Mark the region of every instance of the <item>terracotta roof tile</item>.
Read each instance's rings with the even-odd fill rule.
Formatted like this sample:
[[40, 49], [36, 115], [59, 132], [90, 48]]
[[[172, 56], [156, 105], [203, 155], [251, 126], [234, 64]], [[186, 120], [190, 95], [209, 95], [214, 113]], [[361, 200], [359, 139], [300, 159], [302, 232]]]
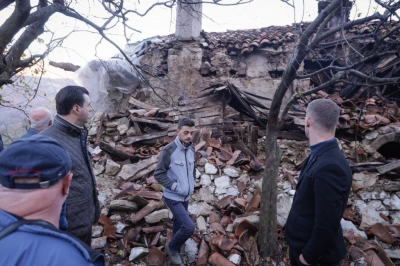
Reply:
[[[307, 23], [296, 24], [284, 26], [271, 26], [258, 29], [240, 30], [229, 30], [225, 32], [201, 32], [201, 42], [203, 47], [207, 47], [212, 50], [222, 50], [227, 53], [234, 54], [243, 54], [250, 53], [254, 50], [269, 46], [276, 49], [287, 44], [292, 43], [296, 40], [299, 30], [303, 30], [311, 23], [307, 22]], [[355, 26], [345, 31], [346, 37], [351, 37], [373, 33], [380, 24], [380, 21], [371, 21], [364, 24]], [[151, 44], [149, 48], [165, 49], [172, 48], [175, 38], [173, 34], [166, 36], [160, 38], [165, 41], [163, 43]], [[388, 33], [392, 29], [400, 25], [400, 21], [390, 21], [385, 24], [385, 27], [380, 30], [380, 32], [383, 36]], [[398, 33], [390, 36], [388, 39], [392, 41], [400, 41], [400, 34]], [[358, 38], [359, 42], [373, 41], [373, 38]], [[318, 50], [313, 52], [319, 54]]]

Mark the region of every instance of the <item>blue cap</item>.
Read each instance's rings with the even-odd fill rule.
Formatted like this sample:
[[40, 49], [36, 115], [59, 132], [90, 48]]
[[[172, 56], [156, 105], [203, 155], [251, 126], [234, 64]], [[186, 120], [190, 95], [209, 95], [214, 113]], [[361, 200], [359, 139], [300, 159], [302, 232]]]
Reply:
[[[0, 153], [0, 184], [5, 187], [13, 189], [32, 189], [47, 188], [56, 183], [68, 174], [71, 168], [71, 159], [67, 150], [63, 147], [54, 139], [50, 137], [39, 135], [33, 135], [31, 137], [15, 141]], [[29, 177], [38, 179], [38, 182], [18, 182], [18, 178], [31, 178]]]

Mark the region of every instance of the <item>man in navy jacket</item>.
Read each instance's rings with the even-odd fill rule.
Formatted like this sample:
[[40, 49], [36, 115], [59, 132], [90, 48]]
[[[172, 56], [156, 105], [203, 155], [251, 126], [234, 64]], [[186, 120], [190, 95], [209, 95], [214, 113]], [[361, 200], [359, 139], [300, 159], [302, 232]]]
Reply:
[[47, 108], [43, 107], [39, 107], [34, 109], [29, 113], [29, 121], [28, 121], [30, 126], [27, 131], [28, 132], [21, 137], [22, 138], [27, 138], [34, 135], [38, 134], [38, 133], [51, 125], [53, 121], [53, 116], [51, 112]]
[[309, 140], [311, 152], [304, 165], [298, 180], [297, 187], [292, 206], [285, 227], [285, 238], [290, 248], [289, 252], [291, 265], [339, 265], [346, 253], [342, 229], [340, 224], [347, 202], [350, 190], [352, 178], [352, 173], [348, 163], [341, 151], [335, 138], [335, 131], [340, 111], [339, 107], [332, 101], [328, 99], [320, 99], [312, 101], [308, 106], [305, 121], [305, 132]]
[[56, 140], [45, 136], [36, 135], [31, 137], [18, 140], [9, 145], [0, 155], [0, 265], [14, 266], [19, 265], [44, 266], [56, 265], [65, 266], [73, 265], [90, 266], [103, 266], [105, 257], [68, 233], [58, 230], [60, 211], [69, 191], [70, 184], [72, 179], [70, 154]]

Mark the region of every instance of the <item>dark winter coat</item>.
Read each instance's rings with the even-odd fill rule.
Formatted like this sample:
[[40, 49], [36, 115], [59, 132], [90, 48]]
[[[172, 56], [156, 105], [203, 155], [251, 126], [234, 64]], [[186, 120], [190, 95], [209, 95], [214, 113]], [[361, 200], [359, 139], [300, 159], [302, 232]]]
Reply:
[[292, 207], [285, 226], [285, 238], [290, 248], [303, 254], [304, 259], [310, 264], [315, 265], [330, 265], [340, 262], [344, 257], [347, 251], [345, 246], [342, 229], [340, 223], [348, 200], [352, 179], [352, 173], [349, 164], [340, 150], [336, 141], [323, 145], [312, 159], [308, 158], [300, 174], [296, 192], [293, 201]]
[[72, 163], [71, 171], [73, 175], [68, 197], [66, 198], [67, 209], [68, 231], [78, 237], [86, 235], [92, 231], [92, 225], [98, 220], [100, 213], [99, 203], [97, 197], [98, 193], [92, 167], [91, 159], [87, 150], [83, 151], [81, 144], [81, 135], [86, 144], [87, 134], [87, 129], [78, 127], [69, 123], [57, 115], [52, 125], [39, 133], [56, 139], [61, 145], [67, 149], [71, 157]]

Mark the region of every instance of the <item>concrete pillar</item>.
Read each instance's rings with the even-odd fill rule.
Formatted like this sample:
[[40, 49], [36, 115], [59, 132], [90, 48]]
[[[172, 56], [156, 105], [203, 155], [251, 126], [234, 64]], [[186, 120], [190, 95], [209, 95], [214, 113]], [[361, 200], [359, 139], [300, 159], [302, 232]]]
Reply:
[[[176, 29], [175, 36], [181, 40], [189, 40], [193, 38], [199, 38], [202, 27], [202, 4], [197, 0], [180, 0], [178, 6], [177, 10]], [[198, 3], [196, 4], [190, 4], [192, 3]]]

